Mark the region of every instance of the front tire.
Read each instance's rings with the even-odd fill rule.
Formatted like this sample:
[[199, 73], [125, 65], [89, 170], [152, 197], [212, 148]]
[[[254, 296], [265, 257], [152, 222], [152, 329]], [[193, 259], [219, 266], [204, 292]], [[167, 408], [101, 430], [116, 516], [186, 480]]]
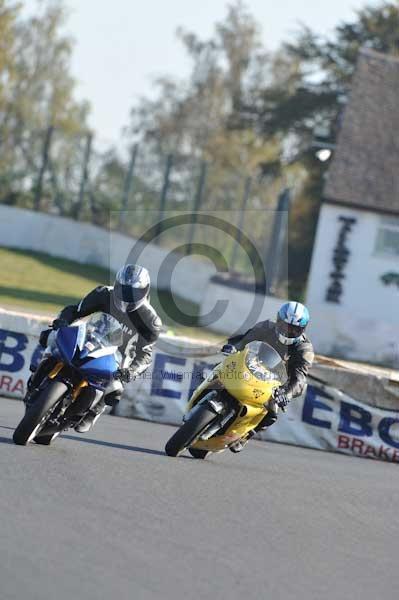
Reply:
[[48, 386], [39, 392], [35, 401], [27, 410], [23, 418], [15, 430], [13, 436], [14, 443], [18, 445], [25, 445], [33, 440], [38, 435], [40, 431], [45, 425], [46, 421], [55, 405], [65, 394], [69, 390], [65, 383], [55, 381], [51, 381]]
[[200, 435], [209, 424], [214, 420], [216, 415], [204, 405], [187, 421], [177, 430], [167, 443], [165, 447], [166, 455], [175, 457], [185, 449], [189, 447]]
[[188, 450], [192, 457], [196, 459], [205, 459], [209, 452], [205, 450], [194, 448], [188, 448]]
[[62, 432], [57, 432], [52, 434], [46, 435], [40, 435], [35, 438], [34, 441], [36, 444], [41, 445], [49, 446], [60, 434]]

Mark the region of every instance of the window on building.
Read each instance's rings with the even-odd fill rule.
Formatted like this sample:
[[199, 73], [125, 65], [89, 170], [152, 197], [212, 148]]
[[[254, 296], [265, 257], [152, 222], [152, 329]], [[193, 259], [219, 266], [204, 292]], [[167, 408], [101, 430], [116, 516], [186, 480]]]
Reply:
[[382, 219], [378, 230], [375, 248], [375, 252], [380, 255], [393, 256], [399, 256], [399, 220], [395, 219]]

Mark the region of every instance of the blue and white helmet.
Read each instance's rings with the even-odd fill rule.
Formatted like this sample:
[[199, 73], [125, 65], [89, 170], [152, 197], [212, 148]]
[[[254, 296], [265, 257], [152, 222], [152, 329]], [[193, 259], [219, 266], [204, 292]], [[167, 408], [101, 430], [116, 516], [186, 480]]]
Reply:
[[310, 318], [308, 309], [303, 304], [296, 302], [288, 302], [283, 305], [278, 312], [276, 326], [276, 333], [281, 343], [285, 345], [291, 345], [299, 342], [309, 322]]

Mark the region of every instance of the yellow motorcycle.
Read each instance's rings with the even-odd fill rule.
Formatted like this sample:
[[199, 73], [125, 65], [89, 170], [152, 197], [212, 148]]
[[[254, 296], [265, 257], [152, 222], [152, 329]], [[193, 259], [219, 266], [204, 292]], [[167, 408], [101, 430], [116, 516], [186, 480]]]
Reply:
[[203, 459], [211, 452], [221, 452], [238, 441], [247, 439], [255, 428], [267, 414], [269, 403], [273, 402], [273, 390], [287, 381], [287, 374], [284, 362], [276, 350], [266, 343], [255, 341], [246, 345], [242, 351], [231, 353], [218, 365], [212, 371], [194, 392], [189, 401], [186, 413], [183, 418], [183, 423], [166, 444], [165, 451], [168, 456], [176, 456], [187, 449], [194, 458]]

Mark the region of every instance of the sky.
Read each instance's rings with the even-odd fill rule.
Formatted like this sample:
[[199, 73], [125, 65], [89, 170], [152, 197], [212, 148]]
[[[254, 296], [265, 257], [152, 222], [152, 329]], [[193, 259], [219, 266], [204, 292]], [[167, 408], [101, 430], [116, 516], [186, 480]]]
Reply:
[[[140, 96], [151, 96], [153, 79], [162, 74], [168, 74], [182, 79], [189, 71], [189, 62], [175, 34], [178, 25], [194, 32], [201, 37], [211, 37], [215, 22], [223, 20], [229, 0], [63, 0], [70, 14], [64, 31], [74, 38], [75, 46], [72, 63], [72, 72], [77, 80], [77, 97], [89, 100], [92, 108], [89, 122], [102, 144], [117, 143], [122, 128], [128, 125], [130, 109]], [[246, 0], [245, 4], [261, 26], [263, 42], [267, 49], [275, 50], [282, 41], [292, 38], [300, 22], [308, 25], [321, 34], [328, 34], [339, 22], [354, 18], [355, 10], [368, 5], [379, 5], [378, 0], [258, 0]], [[30, 14], [37, 5], [37, 0], [24, 0], [25, 11]]]

